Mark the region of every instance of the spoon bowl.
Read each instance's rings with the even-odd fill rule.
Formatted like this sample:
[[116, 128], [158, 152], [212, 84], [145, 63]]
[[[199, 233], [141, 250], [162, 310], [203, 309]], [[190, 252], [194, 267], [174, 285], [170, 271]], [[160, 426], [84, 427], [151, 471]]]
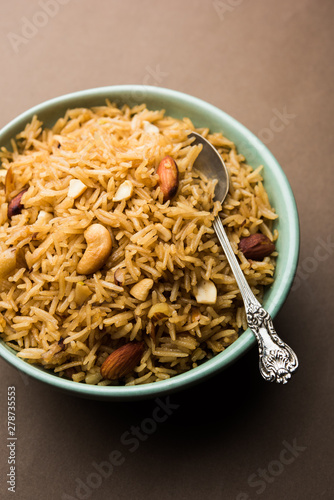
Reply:
[[195, 162], [196, 169], [205, 173], [208, 178], [219, 180], [215, 188], [215, 198], [222, 202], [225, 200], [229, 190], [229, 175], [225, 163], [217, 151], [212, 144], [196, 132], [191, 132], [188, 137], [194, 137], [196, 144], [201, 144], [203, 147]]

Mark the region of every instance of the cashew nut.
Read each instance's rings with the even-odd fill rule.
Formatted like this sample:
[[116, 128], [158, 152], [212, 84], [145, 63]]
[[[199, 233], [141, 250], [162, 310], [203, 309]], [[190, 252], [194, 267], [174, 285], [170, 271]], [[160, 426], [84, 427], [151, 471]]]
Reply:
[[150, 290], [153, 286], [154, 282], [153, 279], [145, 278], [135, 284], [130, 290], [130, 294], [137, 299], [143, 302], [145, 301], [148, 295]]
[[9, 248], [1, 253], [0, 256], [0, 278], [2, 278], [6, 276], [12, 272], [16, 267], [17, 261], [17, 249], [15, 248]]
[[151, 306], [150, 310], [148, 312], [148, 317], [149, 319], [153, 319], [155, 321], [160, 321], [169, 317], [172, 315], [172, 308], [165, 302], [161, 303], [157, 303]]
[[127, 180], [126, 180], [119, 186], [112, 201], [116, 202], [124, 200], [128, 200], [132, 196], [133, 190], [133, 185], [131, 181]]
[[77, 179], [71, 179], [69, 185], [68, 193], [68, 197], [71, 198], [76, 199], [84, 193], [87, 188], [87, 187], [81, 180]]
[[112, 245], [112, 240], [108, 230], [103, 225], [96, 223], [88, 227], [84, 234], [87, 244], [86, 250], [77, 267], [77, 273], [86, 275], [94, 273], [100, 269], [106, 262], [111, 253]]
[[7, 212], [8, 219], [11, 219], [12, 216], [20, 214], [24, 206], [21, 201], [23, 196], [26, 192], [29, 189], [24, 189], [19, 193], [9, 202]]
[[88, 298], [93, 293], [87, 285], [82, 282], [78, 282], [76, 283], [75, 294], [75, 301], [77, 305], [81, 306]]
[[143, 126], [144, 132], [148, 133], [149, 134], [159, 134], [159, 128], [148, 121], [144, 120], [143, 122]]
[[195, 296], [197, 303], [202, 304], [215, 304], [217, 299], [217, 289], [215, 285], [212, 281], [208, 280], [202, 280], [198, 285], [196, 290], [195, 291]]
[[51, 213], [41, 210], [39, 213], [35, 223], [34, 224], [38, 225], [43, 226], [47, 225], [51, 220], [53, 218]]

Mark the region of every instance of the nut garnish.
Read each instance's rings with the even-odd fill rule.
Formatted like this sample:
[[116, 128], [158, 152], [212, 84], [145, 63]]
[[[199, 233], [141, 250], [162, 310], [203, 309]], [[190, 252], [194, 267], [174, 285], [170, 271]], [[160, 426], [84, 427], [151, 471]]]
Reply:
[[133, 191], [133, 185], [131, 181], [130, 180], [126, 180], [119, 186], [112, 200], [112, 201], [116, 202], [124, 200], [128, 200], [132, 195]]
[[77, 273], [86, 275], [94, 273], [104, 266], [112, 250], [112, 240], [108, 230], [103, 225], [96, 223], [88, 227], [84, 234], [87, 244], [86, 250], [77, 267]]
[[9, 274], [16, 268], [17, 260], [17, 249], [15, 248], [9, 248], [1, 253], [0, 256], [0, 278], [6, 277]]
[[159, 183], [160, 189], [163, 194], [163, 202], [170, 200], [174, 197], [177, 191], [179, 183], [179, 174], [177, 165], [173, 158], [169, 156], [165, 156], [161, 161], [157, 169], [157, 173], [159, 177]]
[[101, 367], [101, 373], [102, 377], [106, 379], [111, 380], [117, 379], [123, 377], [132, 371], [136, 366], [139, 362], [144, 351], [145, 346], [145, 342], [131, 342], [117, 349], [111, 354], [108, 357], [103, 363]]
[[125, 270], [120, 268], [117, 268], [114, 274], [114, 278], [115, 284], [119, 286], [123, 286], [125, 282]]
[[149, 134], [159, 134], [159, 128], [151, 123], [145, 120], [143, 122], [143, 126], [144, 132], [145, 132]]
[[77, 179], [71, 179], [69, 184], [68, 195], [69, 198], [77, 199], [82, 194], [86, 191], [87, 187], [81, 180]]
[[12, 216], [20, 214], [22, 210], [24, 207], [22, 203], [21, 204], [21, 200], [23, 196], [28, 189], [27, 188], [23, 190], [18, 194], [9, 202], [8, 207], [7, 213], [9, 220]]
[[215, 304], [217, 299], [217, 289], [215, 285], [212, 281], [208, 280], [202, 280], [198, 285], [196, 290], [195, 292], [195, 296], [197, 303], [204, 304]]
[[265, 257], [270, 255], [275, 249], [275, 245], [268, 237], [261, 233], [257, 233], [247, 237], [241, 239], [239, 243], [239, 248], [246, 258], [260, 261]]
[[148, 313], [148, 318], [149, 318], [155, 321], [159, 321], [166, 318], [171, 316], [172, 312], [171, 308], [167, 303], [163, 302], [152, 305]]
[[51, 213], [46, 212], [42, 210], [41, 210], [38, 215], [35, 224], [38, 225], [43, 225], [48, 224], [53, 217]]
[[7, 176], [7, 172], [9, 172], [0, 166], [0, 183], [4, 185], [5, 187], [5, 181]]
[[194, 322], [199, 321], [201, 317], [201, 313], [199, 308], [195, 307], [192, 307], [191, 312], [191, 321]]
[[147, 278], [144, 279], [138, 282], [131, 288], [130, 293], [132, 296], [141, 301], [145, 301], [151, 288], [152, 288], [154, 283], [153, 279]]
[[76, 283], [75, 292], [75, 300], [76, 304], [81, 305], [89, 298], [92, 294], [93, 293], [87, 285], [80, 281]]

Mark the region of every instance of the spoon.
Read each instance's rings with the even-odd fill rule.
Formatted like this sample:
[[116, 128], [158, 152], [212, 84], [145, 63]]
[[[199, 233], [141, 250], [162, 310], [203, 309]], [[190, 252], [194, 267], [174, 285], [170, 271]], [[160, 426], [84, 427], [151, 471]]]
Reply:
[[[259, 351], [259, 366], [261, 374], [265, 380], [286, 384], [289, 379], [298, 366], [298, 358], [292, 349], [280, 339], [274, 328], [271, 316], [261, 305], [254, 295], [242, 271], [226, 234], [221, 218], [216, 216], [213, 222], [213, 227], [226, 256], [239, 288], [244, 303], [248, 325], [257, 339]], [[194, 164], [195, 168], [201, 171], [209, 178], [218, 180], [215, 190], [215, 197], [223, 203], [229, 191], [229, 179], [228, 172], [223, 160], [218, 152], [209, 142], [196, 132], [192, 132], [188, 135], [195, 138], [194, 144], [202, 144], [203, 147]]]

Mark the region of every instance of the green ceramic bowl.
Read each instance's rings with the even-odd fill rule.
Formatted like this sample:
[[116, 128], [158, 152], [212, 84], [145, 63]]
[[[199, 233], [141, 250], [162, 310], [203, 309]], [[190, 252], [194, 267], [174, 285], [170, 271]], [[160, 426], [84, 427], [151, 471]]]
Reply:
[[[243, 125], [219, 109], [199, 99], [176, 91], [156, 87], [128, 85], [85, 90], [52, 99], [28, 110], [12, 121], [0, 131], [0, 146], [10, 147], [10, 139], [22, 130], [35, 114], [49, 127], [70, 108], [79, 107], [89, 107], [104, 104], [106, 98], [120, 105], [125, 104], [133, 105], [145, 102], [150, 109], [165, 109], [167, 114], [177, 118], [189, 117], [197, 127], [208, 127], [213, 131], [222, 132], [237, 145], [239, 152], [245, 155], [249, 163], [254, 167], [264, 164], [264, 183], [270, 199], [279, 216], [276, 226], [280, 235], [277, 245], [278, 257], [274, 284], [267, 291], [265, 295], [264, 306], [274, 318], [286, 299], [293, 280], [297, 264], [299, 248], [299, 225], [296, 205], [292, 191], [283, 170], [265, 145]], [[55, 388], [86, 398], [108, 400], [131, 400], [149, 398], [159, 396], [186, 388], [212, 376], [224, 369], [239, 358], [256, 343], [252, 332], [248, 329], [239, 339], [216, 357], [185, 373], [166, 380], [140, 386], [118, 387], [102, 387], [83, 384], [60, 378], [48, 371], [30, 364], [16, 357], [15, 352], [1, 341], [0, 354], [5, 360], [24, 373]]]

